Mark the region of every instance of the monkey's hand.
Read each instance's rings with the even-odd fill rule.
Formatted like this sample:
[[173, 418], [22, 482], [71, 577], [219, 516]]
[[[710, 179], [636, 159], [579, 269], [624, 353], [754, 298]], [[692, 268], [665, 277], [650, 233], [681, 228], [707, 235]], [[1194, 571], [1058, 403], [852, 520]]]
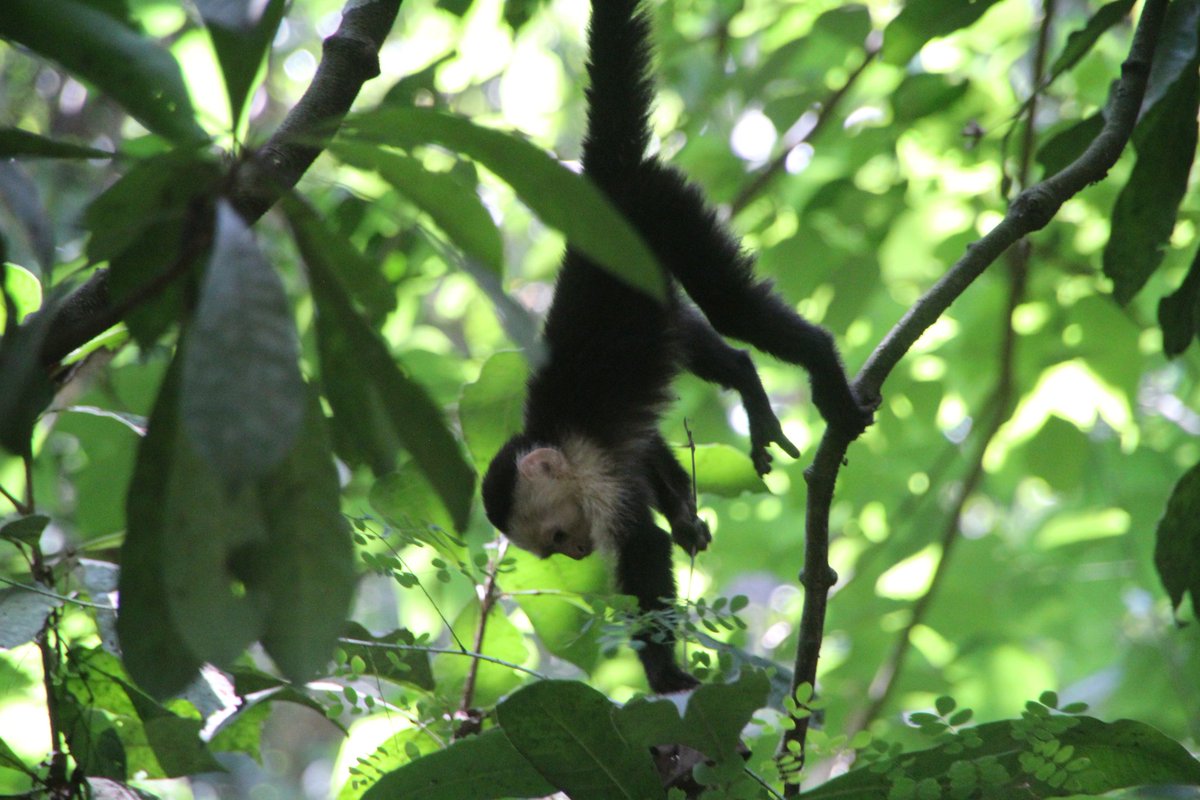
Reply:
[[779, 420], [768, 404], [765, 402], [761, 404], [748, 404], [746, 408], [749, 425], [751, 442], [750, 453], [755, 469], [760, 477], [770, 473], [772, 466], [772, 456], [768, 449], [768, 444], [775, 443], [792, 458], [798, 458], [801, 452], [783, 433]]
[[671, 532], [673, 540], [689, 555], [694, 556], [699, 552], [705, 550], [712, 541], [711, 533], [706, 522], [697, 516], [693, 515], [688, 519], [677, 519], [671, 521]]

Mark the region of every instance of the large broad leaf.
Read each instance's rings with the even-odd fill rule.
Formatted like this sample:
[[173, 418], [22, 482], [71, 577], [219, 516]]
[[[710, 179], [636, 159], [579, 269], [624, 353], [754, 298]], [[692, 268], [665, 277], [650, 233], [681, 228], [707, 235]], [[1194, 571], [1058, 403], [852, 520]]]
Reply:
[[429, 171], [416, 159], [369, 144], [339, 140], [330, 146], [330, 151], [344, 162], [357, 168], [376, 172], [400, 193], [431, 217], [447, 236], [466, 253], [497, 274], [503, 269], [502, 241], [495, 223], [475, 192], [463, 185], [450, 173]]
[[231, 109], [231, 119], [235, 130], [244, 110], [249, 92], [281, 20], [285, 5], [284, 0], [270, 0], [266, 5], [250, 0], [196, 0], [196, 4], [207, 27], [222, 70]]
[[503, 590], [514, 593], [514, 599], [528, 617], [541, 644], [554, 655], [570, 662], [590, 673], [599, 662], [601, 625], [588, 625], [595, 620], [596, 612], [582, 602], [579, 596], [591, 593], [604, 593], [609, 590], [610, 576], [602, 559], [575, 560], [562, 556], [540, 559], [524, 551], [509, 551], [515, 566], [501, 577]]
[[612, 720], [617, 708], [602, 694], [582, 683], [570, 681], [541, 681], [519, 690], [496, 708], [501, 727], [515, 747], [552, 785], [575, 800], [643, 800], [666, 796], [646, 748], [623, 737]]
[[464, 437], [477, 468], [484, 471], [494, 455], [510, 437], [521, 429], [525, 396], [525, 383], [529, 374], [529, 368], [524, 358], [517, 352], [502, 352], [491, 356], [484, 364], [476, 381], [465, 386], [459, 405], [459, 414]]
[[344, 137], [407, 148], [435, 143], [473, 158], [510, 184], [524, 202], [537, 213], [546, 224], [564, 233], [571, 245], [632, 286], [657, 298], [665, 297], [665, 280], [649, 248], [607, 198], [587, 179], [572, 172], [530, 143], [513, 135], [475, 125], [466, 119], [425, 108], [388, 108], [348, 118], [341, 131]]
[[167, 595], [164, 577], [164, 553], [175, 542], [168, 528], [167, 499], [170, 474], [175, 467], [175, 443], [178, 439], [178, 369], [173, 369], [164, 381], [141, 446], [127, 496], [127, 529], [121, 552], [121, 568], [119, 585], [120, 611], [116, 622], [125, 665], [132, 679], [154, 697], [163, 698], [181, 691], [198, 672], [204, 662], [187, 647], [171, 615], [164, 612], [167, 607]]
[[974, 24], [997, 0], [909, 0], [899, 14], [885, 29], [882, 58], [891, 64], [905, 64], [918, 53], [923, 45], [932, 39], [944, 36]]
[[1191, 592], [1194, 607], [1200, 610], [1200, 528], [1195, 524], [1200, 515], [1200, 464], [1190, 469], [1174, 487], [1165, 512], [1158, 525], [1154, 558], [1156, 567], [1175, 609], [1183, 603], [1184, 593]]
[[98, 159], [111, 158], [114, 154], [110, 152], [75, 144], [53, 140], [27, 131], [15, 128], [2, 128], [0, 132], [0, 158], [12, 158], [28, 156], [51, 158]]
[[1198, 249], [1183, 282], [1175, 292], [1159, 301], [1157, 313], [1158, 320], [1163, 336], [1163, 351], [1169, 357], [1175, 357], [1185, 350], [1200, 331], [1200, 249]]
[[195, 119], [179, 66], [171, 54], [146, 37], [135, 32], [111, 16], [76, 0], [55, 0], [51, 10], [43, 0], [6, 0], [0, 19], [0, 37], [10, 39], [62, 64], [65, 68], [94, 85], [119, 102], [147, 128], [178, 143], [199, 144], [207, 138]]
[[1139, 123], [1134, 135], [1134, 143], [1138, 153], [1137, 162], [1113, 209], [1110, 238], [1103, 252], [1103, 272], [1114, 281], [1113, 293], [1118, 303], [1125, 304], [1139, 291], [1159, 265], [1174, 227], [1179, 205], [1184, 196], [1197, 145], [1196, 107], [1200, 99], [1200, 79], [1197, 75], [1198, 62], [1193, 61], [1185, 68], [1165, 96]]
[[[446, 696], [461, 696], [470, 670], [476, 666], [474, 702], [477, 706], [487, 707], [518, 687], [526, 678], [526, 674], [512, 668], [507, 664], [522, 664], [530, 658], [529, 639], [514, 624], [499, 605], [493, 605], [489, 611], [479, 652], [505, 663], [482, 661], [473, 666], [473, 658], [465, 654], [443, 653], [434, 658], [433, 671], [437, 677], [438, 691]], [[476, 634], [480, 628], [481, 604], [473, 599], [453, 621], [454, 640], [472, 648]]]
[[248, 227], [224, 200], [217, 207], [215, 241], [183, 354], [182, 393], [183, 422], [195, 448], [230, 487], [257, 479], [279, 464], [295, 443], [304, 415], [304, 390], [298, 363], [298, 340], [282, 282], [258, 248]]
[[332, 421], [335, 445], [340, 453], [351, 462], [367, 462], [379, 475], [395, 467], [397, 450], [402, 444], [432, 485], [459, 531], [466, 527], [474, 492], [474, 474], [449, 430], [441, 410], [435, 406], [422, 387], [397, 365], [382, 340], [354, 309], [321, 252], [310, 247], [304, 238], [296, 239], [309, 269], [313, 293], [317, 309], [316, 324], [324, 390], [334, 413]]
[[282, 463], [260, 482], [258, 494], [266, 526], [269, 555], [265, 565], [267, 572], [265, 588], [270, 598], [262, 644], [286, 677], [299, 683], [321, 673], [331, 659], [336, 639], [346, 623], [355, 584], [352, 543], [348, 524], [341, 514], [339, 483], [326, 426], [316, 393], [304, 386], [301, 397], [308, 397], [305, 417], [297, 443]]
[[479, 735], [458, 741], [446, 748], [418, 759], [384, 776], [362, 796], [364, 800], [389, 800], [394, 797], [409, 800], [489, 800], [512, 797], [543, 797], [554, 793], [555, 789], [519, 753], [501, 730], [494, 729]]
[[[695, 478], [698, 491], [726, 497], [737, 497], [744, 492], [763, 493], [768, 491], [766, 485], [756, 471], [752, 461], [747, 454], [730, 445], [720, 444], [710, 444], [695, 446]], [[688, 447], [675, 447], [675, 454], [686, 470], [691, 474], [691, 453]]]

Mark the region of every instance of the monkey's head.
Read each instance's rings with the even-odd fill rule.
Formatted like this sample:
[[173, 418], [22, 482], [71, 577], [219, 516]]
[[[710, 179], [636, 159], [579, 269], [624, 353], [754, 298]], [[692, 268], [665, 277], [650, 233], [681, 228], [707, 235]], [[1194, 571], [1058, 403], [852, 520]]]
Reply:
[[543, 558], [558, 552], [579, 560], [594, 551], [591, 526], [583, 512], [578, 477], [568, 457], [560, 448], [538, 444], [523, 434], [517, 434], [505, 444], [491, 462], [482, 482], [482, 497], [488, 519], [516, 545]]

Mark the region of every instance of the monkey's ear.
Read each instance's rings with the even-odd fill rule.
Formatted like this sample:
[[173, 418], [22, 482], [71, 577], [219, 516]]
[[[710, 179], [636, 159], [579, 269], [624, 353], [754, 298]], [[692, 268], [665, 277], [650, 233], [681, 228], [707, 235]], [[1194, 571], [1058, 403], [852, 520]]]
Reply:
[[542, 447], [534, 450], [519, 459], [517, 465], [519, 471], [523, 477], [531, 479], [542, 477], [559, 477], [567, 471], [568, 463], [563, 453], [556, 448]]

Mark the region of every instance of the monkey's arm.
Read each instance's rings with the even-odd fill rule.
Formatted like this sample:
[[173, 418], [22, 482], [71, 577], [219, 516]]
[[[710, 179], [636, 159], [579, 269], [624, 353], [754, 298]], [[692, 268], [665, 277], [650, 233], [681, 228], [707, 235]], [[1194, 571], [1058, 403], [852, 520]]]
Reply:
[[767, 446], [773, 442], [795, 459], [800, 456], [799, 450], [784, 434], [763, 387], [756, 368], [747, 352], [730, 346], [697, 310], [686, 304], [681, 304], [679, 315], [679, 331], [683, 361], [686, 369], [702, 379], [739, 392], [748, 418], [751, 442], [750, 455], [759, 476], [770, 473], [772, 457]]
[[712, 539], [707, 523], [698, 517], [691, 485], [691, 478], [678, 462], [670, 448], [660, 436], [656, 436], [651, 448], [647, 455], [646, 473], [650, 479], [654, 500], [654, 505], [667, 519], [671, 529], [672, 539], [686, 552], [692, 556], [708, 547]]

